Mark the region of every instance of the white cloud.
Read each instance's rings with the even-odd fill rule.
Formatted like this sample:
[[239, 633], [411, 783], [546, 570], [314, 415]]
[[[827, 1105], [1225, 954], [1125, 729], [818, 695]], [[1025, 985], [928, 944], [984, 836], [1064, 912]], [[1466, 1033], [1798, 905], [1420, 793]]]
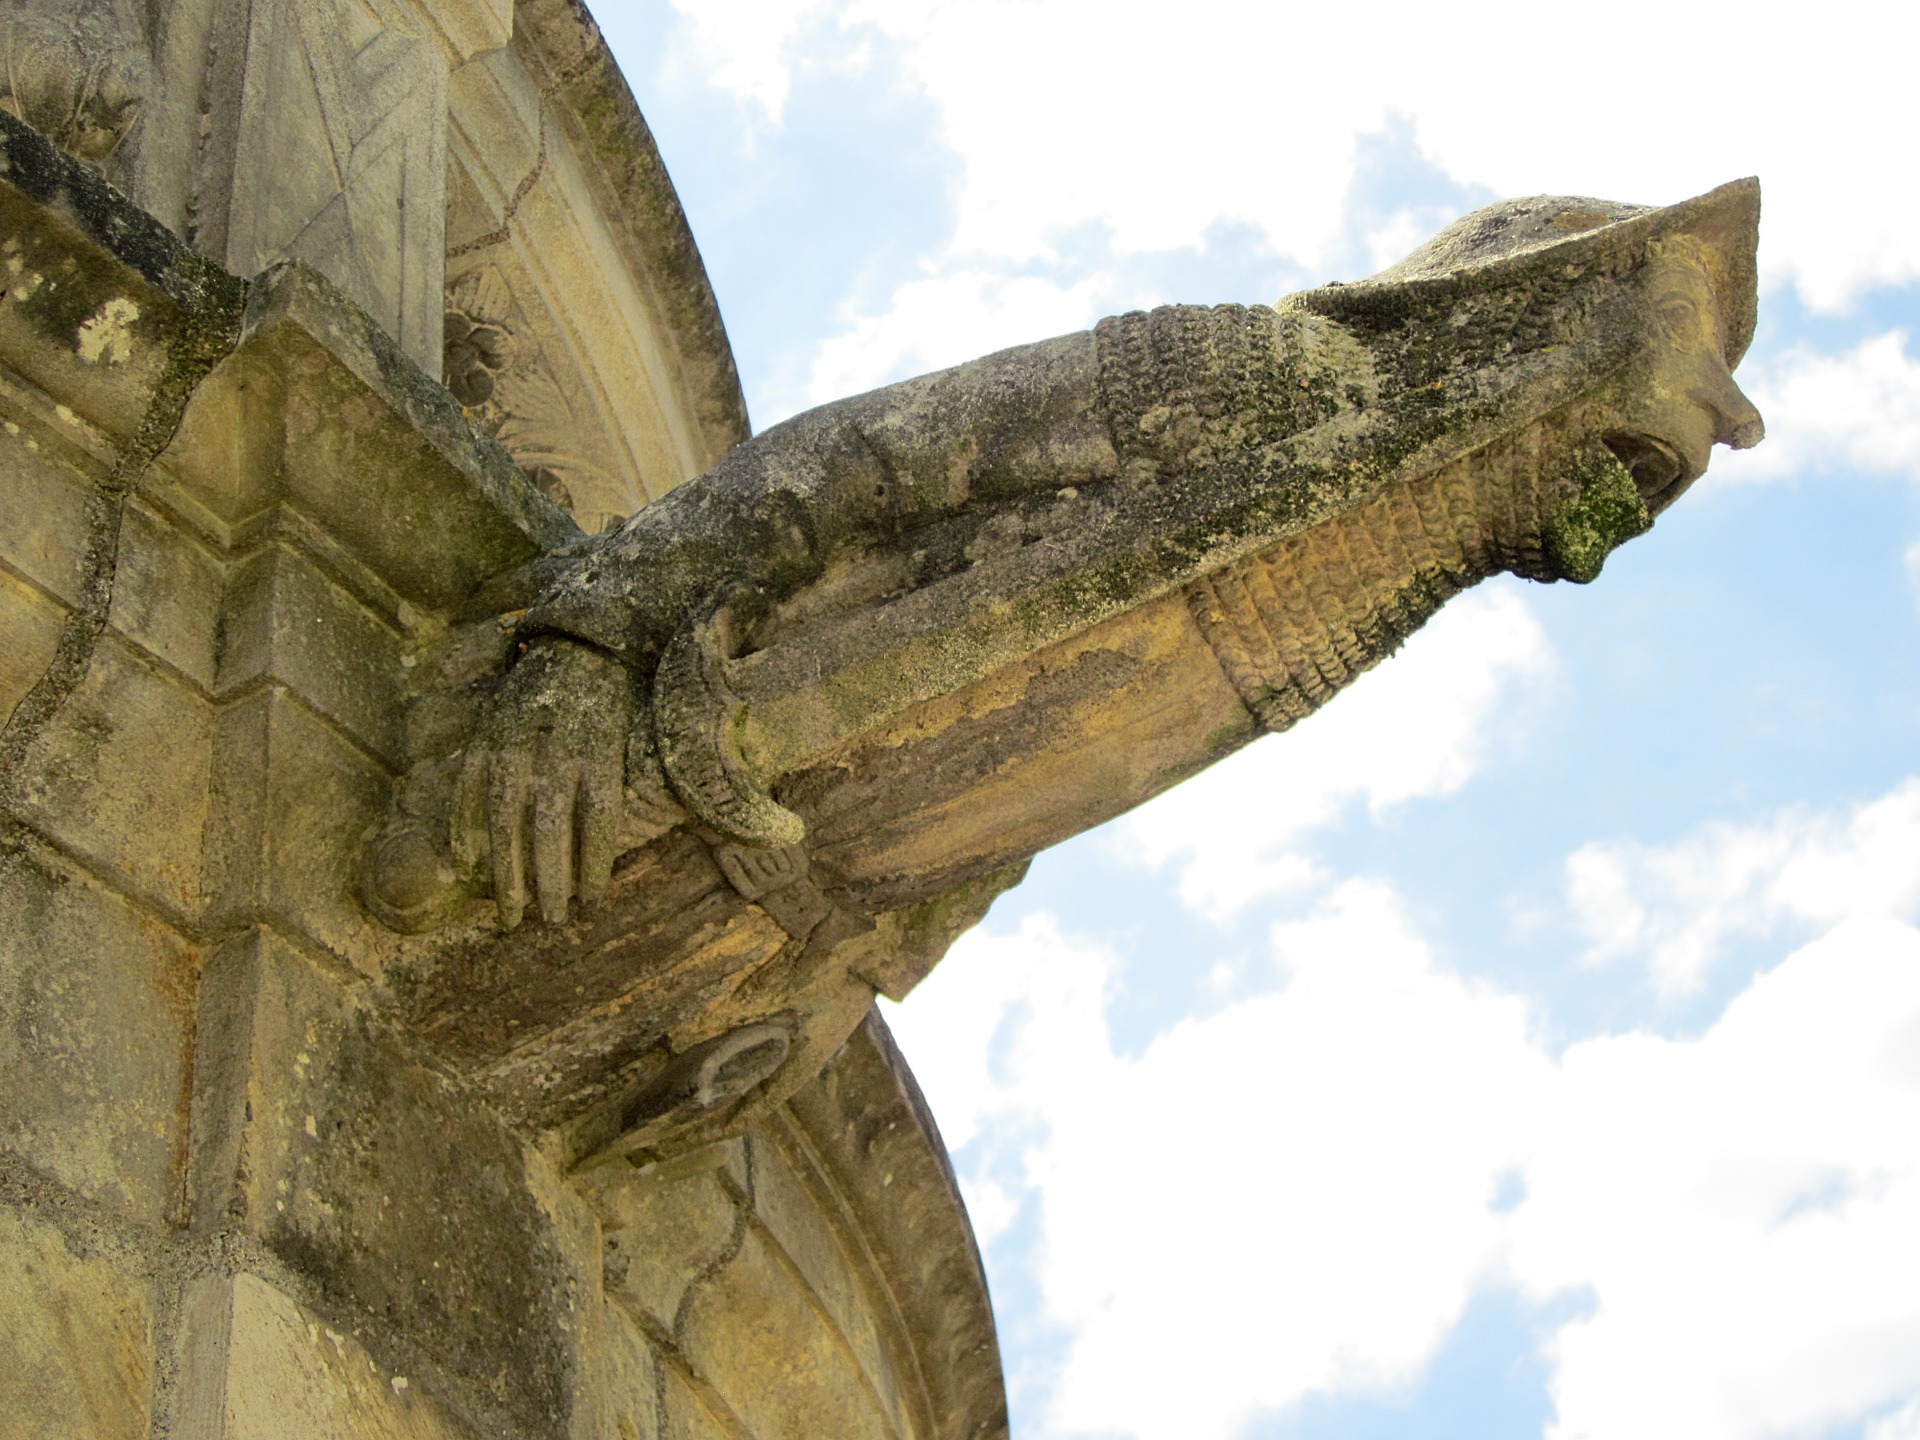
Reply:
[[1864, 1434], [1864, 1440], [1920, 1440], [1920, 1398], [1916, 1398], [1895, 1412], [1876, 1420], [1867, 1427]]
[[1356, 140], [1406, 116], [1427, 153], [1453, 177], [1507, 194], [1582, 193], [1638, 200], [1676, 200], [1741, 174], [1760, 173], [1768, 185], [1766, 268], [1820, 309], [1842, 309], [1866, 288], [1920, 277], [1920, 193], [1885, 183], [1883, 151], [1859, 137], [1905, 133], [1908, 62], [1920, 24], [1906, 8], [1840, 0], [1803, 23], [1730, 23], [1722, 6], [1624, 0], [1602, 25], [1516, 0], [1493, 0], [1468, 14], [1404, 0], [1374, 7], [1362, 23], [1340, 7], [1249, 5], [1240, 0], [1188, 0], [1172, 23], [1163, 4], [1094, 0], [857, 0], [830, 7], [791, 0], [678, 1], [720, 83], [777, 116], [805, 16], [834, 16], [840, 25], [812, 32], [852, 47], [878, 35], [893, 46], [907, 78], [940, 106], [944, 138], [963, 162], [961, 204], [951, 254], [1022, 260], [1046, 254], [1059, 233], [1095, 222], [1109, 226], [1122, 253], [1196, 247], [1216, 222], [1253, 224], [1283, 252], [1317, 269], [1338, 234], [1338, 217], [1355, 172]]
[[863, 316], [850, 308], [843, 311], [844, 330], [820, 344], [809, 378], [807, 403], [816, 404], [873, 388], [896, 378], [956, 364], [1008, 346], [1088, 327], [1100, 317], [1107, 278], [1097, 275], [1065, 286], [1037, 277], [1009, 277], [981, 270], [962, 270], [914, 280], [896, 289], [884, 314]]
[[[1284, 986], [1171, 1028], [1135, 1058], [1116, 1054], [1104, 1020], [1110, 955], [1038, 918], [1013, 935], [971, 934], [892, 1020], [945, 1126], [982, 1145], [961, 1158], [971, 1176], [991, 1170], [1003, 1205], [1037, 1202], [1044, 1242], [1031, 1267], [1049, 1317], [1069, 1330], [1044, 1435], [1115, 1434], [1145, 1440], [1227, 1440], [1250, 1416], [1313, 1396], [1391, 1395], [1416, 1382], [1476, 1291], [1509, 1284], [1534, 1297], [1583, 1296], [1588, 1307], [1544, 1344], [1557, 1415], [1547, 1440], [1769, 1440], [1872, 1419], [1871, 1440], [1909, 1440], [1920, 1373], [1920, 932], [1890, 920], [1846, 920], [1751, 985], [1704, 1036], [1686, 1041], [1630, 1034], [1581, 1042], [1555, 1061], [1530, 1035], [1524, 1002], [1443, 973], [1384, 887], [1351, 882], [1273, 939]], [[1495, 1199], [1517, 1171], [1523, 1198], [1509, 1209]]]
[[1284, 736], [1261, 741], [1133, 812], [1113, 832], [1121, 851], [1149, 865], [1182, 859], [1179, 895], [1188, 906], [1213, 917], [1227, 916], [1262, 896], [1298, 889], [1320, 874], [1301, 841], [1353, 805], [1363, 803], [1376, 815], [1406, 801], [1449, 794], [1462, 787], [1488, 755], [1493, 737], [1518, 729], [1527, 689], [1554, 673], [1551, 644], [1517, 587], [1493, 586], [1456, 599], [1394, 657]]
[[[1287, 987], [1175, 1027], [1134, 1060], [1115, 1055], [1103, 1013], [1111, 956], [1036, 919], [1012, 935], [972, 934], [892, 1019], [943, 1124], [973, 1137], [981, 1124], [1030, 1137], [1013, 1181], [1040, 1198], [1044, 1238], [1038, 1273], [1049, 1315], [1075, 1336], [1054, 1392], [1049, 1434], [1118, 1433], [1150, 1440], [1225, 1440], [1254, 1409], [1287, 1405], [1312, 1392], [1370, 1390], [1411, 1380], [1442, 1341], [1496, 1253], [1500, 1218], [1486, 1203], [1531, 1125], [1525, 1118], [1551, 1069], [1525, 1042], [1523, 1002], [1482, 994], [1433, 970], [1428, 953], [1380, 886], [1347, 885], [1311, 919], [1275, 931], [1275, 954]], [[983, 1015], [997, 1011], [1002, 1028], [995, 1047]]]
[[1920, 1389], [1920, 932], [1889, 921], [1847, 921], [1755, 982], [1704, 1037], [1688, 1043], [1633, 1035], [1589, 1041], [1567, 1051], [1539, 1145], [1527, 1167], [1528, 1199], [1514, 1213], [1513, 1271], [1536, 1294], [1580, 1287], [1596, 1297], [1594, 1313], [1561, 1329], [1549, 1349], [1558, 1417], [1548, 1440], [1743, 1440], [1822, 1433]]
[[1842, 470], [1920, 474], [1920, 359], [1911, 354], [1907, 332], [1897, 329], [1872, 338], [1843, 354], [1826, 354], [1802, 345], [1760, 367], [1744, 367], [1740, 381], [1767, 419], [1768, 442], [1750, 452], [1718, 456], [1710, 474], [1717, 483], [1736, 483]]
[[1920, 779], [1909, 779], [1887, 795], [1841, 815], [1788, 811], [1761, 825], [1737, 826], [1712, 821], [1676, 843], [1657, 847], [1634, 842], [1593, 843], [1580, 848], [1567, 861], [1567, 896], [1594, 962], [1633, 957], [1645, 963], [1658, 989], [1671, 996], [1692, 993], [1702, 985], [1728, 941], [1764, 936], [1785, 921], [1830, 925], [1848, 917], [1910, 917], [1920, 905]]
[[673, 0], [682, 20], [681, 42], [687, 51], [679, 61], [701, 68], [711, 84], [754, 106], [768, 124], [780, 123], [791, 87], [796, 41], [808, 24], [830, 14], [829, 0], [717, 0]]

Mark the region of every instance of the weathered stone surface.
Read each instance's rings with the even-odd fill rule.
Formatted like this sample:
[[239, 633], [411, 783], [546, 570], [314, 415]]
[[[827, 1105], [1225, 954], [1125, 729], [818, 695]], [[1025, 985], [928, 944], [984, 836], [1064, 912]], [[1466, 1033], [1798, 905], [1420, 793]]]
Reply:
[[215, 817], [207, 832], [207, 865], [218, 881], [210, 912], [215, 919], [233, 923], [263, 916], [375, 974], [389, 945], [358, 901], [353, 857], [359, 840], [376, 818], [388, 792], [387, 776], [380, 766], [286, 688], [270, 684], [226, 706], [220, 715], [215, 754]]
[[603, 1300], [590, 1311], [583, 1364], [577, 1375], [577, 1399], [573, 1433], [585, 1440], [658, 1440], [663, 1431], [659, 1417], [660, 1397], [664, 1384], [658, 1356], [639, 1329], [615, 1304]]
[[[839, 1204], [822, 1206], [824, 1213], [850, 1213], [862, 1237], [870, 1311], [893, 1347], [911, 1352], [912, 1362], [893, 1361], [917, 1433], [942, 1440], [985, 1440], [1006, 1435], [1008, 1422], [999, 1351], [980, 1256], [939, 1130], [906, 1064], [876, 1010], [864, 1021], [817, 1079], [788, 1100], [783, 1118]], [[781, 1140], [782, 1149], [793, 1154], [792, 1141]]]
[[[937, 1132], [870, 1002], [907, 993], [1041, 847], [1120, 811], [1323, 702], [1466, 585], [1497, 571], [1584, 582], [1700, 473], [1711, 444], [1759, 438], [1729, 372], [1752, 333], [1754, 189], [1741, 184], [1664, 212], [1549, 198], [1482, 211], [1384, 276], [1263, 306], [1166, 307], [822, 408], [751, 439], [713, 299], [652, 140], [579, 0], [156, 0], [20, 0], [0, 22], [38, 58], [0, 105], [44, 119], [70, 154], [0, 114], [0, 558], [0, 1083], [0, 1136], [14, 1193], [112, 1242], [83, 1257], [0, 1205], [0, 1272], [0, 1342], [46, 1350], [44, 1411], [84, 1394], [98, 1434], [457, 1436], [994, 1439], [1007, 1419], [984, 1277]], [[69, 155], [104, 163], [169, 230]]]
[[[813, 1303], [809, 1292], [759, 1226], [748, 1226], [733, 1254], [691, 1299], [678, 1330], [689, 1362], [713, 1385], [748, 1432], [768, 1440], [795, 1440], [830, 1433], [856, 1440], [881, 1440], [889, 1434], [888, 1416], [875, 1399], [858, 1364], [842, 1337]], [[779, 1383], [769, 1383], [769, 1366], [779, 1366]]]
[[736, 1250], [745, 1223], [746, 1156], [741, 1141], [723, 1143], [664, 1165], [642, 1183], [625, 1169], [607, 1168], [587, 1181], [605, 1230], [605, 1266], [609, 1283], [652, 1330], [672, 1335], [689, 1290]]
[[[808, 1292], [811, 1304], [819, 1309], [836, 1351], [857, 1371], [864, 1400], [877, 1409], [894, 1435], [911, 1433], [913, 1426], [900, 1373], [903, 1360], [910, 1375], [915, 1362], [899, 1353], [899, 1336], [883, 1318], [889, 1300], [874, 1291], [871, 1271], [864, 1281], [848, 1252], [847, 1239], [836, 1235], [830, 1218], [845, 1203], [820, 1172], [818, 1161], [806, 1152], [805, 1141], [786, 1127], [774, 1122], [764, 1130], [768, 1143], [756, 1146], [754, 1178], [755, 1215], [769, 1250]], [[881, 1190], [891, 1189], [883, 1173]]]
[[686, 221], [644, 121], [584, 5], [577, 0], [519, 0], [513, 48], [456, 71], [449, 89], [455, 123], [449, 144], [447, 381], [475, 421], [497, 436], [591, 534], [712, 465], [749, 434], [744, 403], [718, 310]]
[[191, 503], [209, 510], [227, 527], [244, 527], [281, 499], [290, 500], [395, 593], [416, 604], [452, 608], [489, 574], [580, 538], [578, 529], [531, 485], [501, 446], [466, 423], [453, 397], [410, 363], [385, 333], [318, 274], [296, 265], [275, 269], [253, 282], [235, 354], [194, 396], [165, 464]]
[[[840, 1180], [822, 1180], [799, 1129], [727, 1142], [626, 1208], [587, 1205], [559, 1168], [625, 1134], [637, 1154], [650, 1132], [634, 1117], [691, 1103], [717, 1136], [736, 1105], [768, 1105], [807, 1083], [871, 1005], [872, 982], [821, 957], [897, 955], [914, 974], [969, 908], [871, 924], [839, 908], [833, 878], [656, 827], [658, 867], [628, 861], [594, 961], [534, 972], [554, 937], [529, 930], [503, 965], [485, 901], [466, 907], [467, 952], [409, 950], [358, 903], [360, 846], [413, 747], [459, 747], [465, 716], [406, 704], [413, 667], [439, 670], [480, 582], [582, 538], [542, 489], [601, 519], [669, 490], [744, 436], [744, 413], [710, 293], [649, 139], [583, 10], [525, 5], [526, 35], [510, 40], [503, 4], [377, 4], [364, 32], [324, 33], [283, 5], [240, 12], [187, 0], [167, 5], [156, 83], [109, 158], [206, 246], [246, 242], [309, 255], [331, 278], [290, 266], [240, 286], [29, 133], [0, 120], [0, 199], [15, 241], [0, 335], [0, 493], [20, 519], [0, 544], [0, 697], [16, 704], [0, 754], [0, 792], [16, 830], [0, 855], [1, 1143], [49, 1189], [84, 1207], [161, 1296], [151, 1316], [140, 1285], [136, 1354], [108, 1335], [83, 1359], [112, 1370], [99, 1434], [622, 1437], [749, 1432], [929, 1435], [927, 1399], [898, 1376], [940, 1362], [903, 1332]], [[293, 25], [307, 79], [470, 60], [450, 132], [460, 150], [461, 224], [494, 215], [461, 270], [460, 305], [507, 295], [516, 358], [497, 372], [470, 323], [464, 395], [449, 395], [343, 289], [405, 331], [419, 314], [414, 231], [336, 225], [432, 180], [407, 149], [382, 155], [383, 95], [315, 120], [369, 146], [332, 189], [313, 183], [311, 132], [266, 176], [247, 127], [298, 121], [302, 85], [213, 102], [198, 209], [165, 170], [180, 154], [182, 81], [289, 78], [274, 38]], [[755, 1336], [785, 1331], [811, 1357], [803, 1373], [768, 1364]], [[779, 1171], [757, 1211], [750, 1146]], [[608, 297], [592, 316], [566, 313], [587, 292]]]
[[342, 0], [257, 0], [245, 8], [245, 37], [216, 51], [208, 78], [223, 181], [196, 214], [198, 242], [239, 275], [253, 275], [278, 260], [297, 259], [319, 267], [391, 334], [410, 357], [425, 367], [437, 361], [445, 244], [445, 101], [447, 64], [424, 16], [405, 3], [371, 7]]
[[55, 655], [64, 612], [35, 587], [26, 584], [9, 572], [0, 571], [0, 702], [11, 711], [42, 676]]
[[13, 0], [0, 20], [0, 50], [8, 59], [0, 74], [0, 106], [50, 135], [64, 150], [94, 163], [112, 165], [140, 118], [151, 83], [150, 56], [133, 13], [109, 0]]
[[73, 1189], [146, 1224], [178, 1217], [184, 1164], [197, 951], [165, 924], [35, 846], [15, 844], [0, 851], [0, 1062], [0, 1142]]
[[205, 1281], [188, 1302], [189, 1323], [201, 1331], [193, 1338], [205, 1348], [194, 1360], [200, 1371], [186, 1377], [184, 1410], [190, 1433], [208, 1440], [285, 1440], [308, 1436], [342, 1440], [468, 1440], [472, 1433], [409, 1376], [383, 1367], [349, 1334], [335, 1328], [260, 1278], [246, 1273]]
[[819, 1078], [740, 1137], [637, 1169], [618, 1159], [583, 1171], [577, 1182], [602, 1220], [607, 1294], [637, 1322], [659, 1357], [665, 1434], [773, 1437], [831, 1435], [977, 1440], [1006, 1434], [1006, 1418], [991, 1316], [965, 1214], [931, 1121], [879, 1018], [871, 1014]]
[[401, 758], [404, 679], [401, 636], [298, 551], [284, 544], [271, 544], [234, 568], [227, 585], [221, 619], [220, 689], [229, 691], [269, 681], [282, 683], [364, 746], [393, 763]]
[[[479, 1064], [520, 1114], [589, 1142], [616, 1115], [632, 1150], [702, 1143], [784, 1098], [857, 1022], [859, 985], [903, 994], [1036, 851], [1122, 812], [1268, 731], [1289, 727], [1389, 653], [1454, 594], [1498, 572], [1583, 583], [1703, 471], [1714, 443], [1754, 444], [1761, 422], [1730, 376], [1752, 330], [1757, 189], [1743, 181], [1667, 210], [1550, 197], [1489, 207], [1381, 277], [1260, 306], [1164, 307], [821, 407], [741, 444], [712, 471], [627, 522], [475, 598], [518, 637], [495, 681], [458, 690], [475, 715], [463, 738], [440, 696], [421, 695], [437, 744], [409, 764], [443, 783], [441, 813], [411, 777], [371, 857], [368, 895], [397, 928], [450, 930], [405, 947], [415, 1021], [463, 1069]], [[656, 1095], [730, 1034], [783, 1030], [789, 1058], [749, 1096], [715, 1094], [701, 1116]], [[719, 926], [686, 926], [694, 907], [769, 919], [759, 944], [715, 944]], [[621, 972], [645, 974], [657, 1032], [608, 1010]], [[498, 940], [459, 900], [487, 893], [509, 933], [531, 906], [545, 923], [536, 938]], [[568, 1002], [547, 977], [565, 954], [599, 971]], [[727, 888], [710, 888], [707, 864], [675, 832], [708, 846]]]
[[209, 813], [214, 716], [211, 706], [187, 685], [111, 637], [99, 647], [83, 681], [24, 754], [12, 781], [16, 813], [57, 833], [83, 855], [122, 876], [134, 891], [181, 915], [195, 914], [206, 899], [201, 853]]
[[660, 1393], [659, 1420], [661, 1440], [731, 1440], [745, 1432], [741, 1423], [711, 1386], [703, 1385], [682, 1369], [670, 1366], [663, 1369]]
[[204, 983], [199, 1049], [211, 1095], [195, 1112], [206, 1146], [197, 1157], [195, 1205], [201, 1227], [238, 1224], [288, 1266], [343, 1323], [378, 1329], [395, 1357], [414, 1356], [471, 1404], [492, 1409], [532, 1434], [564, 1435], [572, 1403], [570, 1384], [585, 1300], [576, 1227], [584, 1223], [522, 1142], [485, 1110], [467, 1104], [323, 973], [270, 934], [225, 949]]
[[99, 1256], [78, 1255], [55, 1228], [0, 1209], [0, 1440], [142, 1440], [148, 1433], [149, 1391], [154, 1371], [152, 1308], [144, 1285]]
[[[87, 540], [87, 501], [111, 460], [97, 453], [98, 437], [84, 433], [81, 422], [38, 413], [38, 405], [5, 406], [9, 418], [0, 422], [0, 503], [14, 520], [0, 537], [0, 562], [68, 607], [80, 602]], [[218, 602], [223, 581], [217, 558], [137, 499], [128, 505], [122, 528], [109, 624], [131, 641], [204, 688], [212, 686]]]

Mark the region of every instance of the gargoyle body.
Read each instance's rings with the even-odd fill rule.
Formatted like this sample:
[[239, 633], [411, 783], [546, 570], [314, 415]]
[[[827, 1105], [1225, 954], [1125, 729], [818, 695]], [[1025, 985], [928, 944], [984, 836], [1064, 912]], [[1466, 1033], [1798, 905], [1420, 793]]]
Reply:
[[1506, 203], [1470, 215], [1384, 275], [1259, 306], [1163, 307], [823, 407], [768, 430], [616, 531], [490, 585], [421, 675], [411, 771], [369, 864], [368, 903], [391, 926], [424, 934], [408, 1001], [447, 1051], [535, 1125], [568, 1129], [573, 1151], [658, 1145], [708, 1134], [813, 1074], [879, 991], [904, 994], [1038, 850], [1128, 809], [1270, 730], [1287, 728], [1391, 651], [1453, 594], [1495, 573], [1584, 582], [1703, 471], [1713, 443], [1755, 444], [1761, 421], [1730, 377], [1752, 334], [1758, 187], [1743, 181], [1663, 211], [1556, 197]]

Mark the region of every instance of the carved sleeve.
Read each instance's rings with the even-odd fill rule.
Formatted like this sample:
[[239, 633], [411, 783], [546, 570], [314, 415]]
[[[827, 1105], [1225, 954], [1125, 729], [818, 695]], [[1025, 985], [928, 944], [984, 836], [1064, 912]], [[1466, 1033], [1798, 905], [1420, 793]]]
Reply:
[[1122, 461], [1147, 461], [1181, 470], [1197, 468], [1231, 453], [1264, 445], [1310, 424], [1296, 346], [1288, 344], [1285, 319], [1270, 307], [1231, 304], [1212, 307], [1175, 305], [1108, 318], [1096, 327], [1101, 398]]

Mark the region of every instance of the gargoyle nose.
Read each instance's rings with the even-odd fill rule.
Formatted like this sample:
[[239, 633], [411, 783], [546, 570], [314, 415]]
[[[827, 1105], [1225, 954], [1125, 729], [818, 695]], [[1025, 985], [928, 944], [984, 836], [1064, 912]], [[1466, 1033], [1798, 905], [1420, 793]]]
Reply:
[[1765, 437], [1764, 421], [1755, 408], [1748, 404], [1745, 417], [1729, 428], [1723, 425], [1719, 438], [1734, 450], [1745, 450], [1757, 446]]
[[1715, 418], [1715, 441], [1736, 450], [1750, 449], [1759, 444], [1765, 437], [1764, 421], [1757, 409], [1730, 376], [1726, 375], [1698, 397], [1705, 403]]

